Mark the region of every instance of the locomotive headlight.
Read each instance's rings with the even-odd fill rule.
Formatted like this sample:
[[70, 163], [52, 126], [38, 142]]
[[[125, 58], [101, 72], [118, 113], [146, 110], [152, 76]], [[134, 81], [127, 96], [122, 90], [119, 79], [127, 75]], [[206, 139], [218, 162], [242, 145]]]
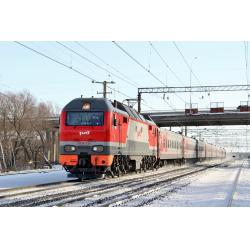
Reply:
[[104, 147], [100, 145], [101, 146], [94, 146], [92, 147], [92, 151], [97, 152], [103, 152], [104, 148]]
[[67, 144], [64, 148], [66, 152], [72, 152], [76, 151], [76, 147], [74, 146], [68, 145]]

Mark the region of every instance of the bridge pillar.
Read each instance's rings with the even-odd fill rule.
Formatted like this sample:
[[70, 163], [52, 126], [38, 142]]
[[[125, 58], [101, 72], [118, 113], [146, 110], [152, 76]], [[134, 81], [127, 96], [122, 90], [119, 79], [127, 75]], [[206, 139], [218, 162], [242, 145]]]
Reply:
[[52, 131], [52, 135], [51, 146], [51, 161], [54, 162], [55, 160], [56, 149], [55, 136], [55, 131]]
[[51, 131], [46, 131], [46, 158], [51, 162], [59, 161], [60, 147], [60, 141], [59, 132], [55, 131], [49, 132]]
[[50, 133], [49, 131], [46, 131], [46, 157], [50, 162], [51, 154], [51, 146], [50, 148], [51, 143], [50, 136], [51, 138]]

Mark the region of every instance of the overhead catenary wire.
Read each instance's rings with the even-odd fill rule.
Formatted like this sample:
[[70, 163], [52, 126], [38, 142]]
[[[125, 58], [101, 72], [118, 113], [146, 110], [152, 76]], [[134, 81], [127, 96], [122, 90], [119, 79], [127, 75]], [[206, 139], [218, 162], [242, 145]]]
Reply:
[[[83, 46], [77, 42], [76, 43], [85, 49], [90, 53], [106, 64], [110, 67], [117, 71], [117, 72], [125, 77], [136, 84], [137, 85], [141, 87], [143, 87], [143, 86], [135, 82], [120, 72], [118, 71], [107, 63], [97, 56], [88, 50]], [[136, 87], [138, 87], [128, 82], [121, 78], [120, 79], [122, 80]], [[166, 102], [172, 109], [176, 109], [170, 105], [170, 104]], [[110, 72], [106, 70], [108, 72], [115, 76], [117, 76], [111, 72]], [[159, 97], [159, 96], [155, 94], [151, 94], [158, 97]], [[106, 69], [104, 69], [98, 65], [97, 66], [103, 69], [104, 70]], [[84, 59], [88, 60], [89, 62], [89, 60], [84, 57]]]
[[151, 42], [149, 40], [149, 42], [158, 55], [164, 63], [166, 66], [174, 75], [179, 81], [182, 85], [186, 87], [182, 82], [171, 69], [166, 63], [159, 53], [155, 48]]
[[[15, 42], [37, 53], [49, 59], [66, 67], [86, 77], [92, 80], [92, 81], [96, 81], [94, 79], [78, 71], [73, 68], [66, 65], [58, 61], [43, 54], [33, 49], [29, 48], [29, 47], [22, 44], [18, 42]], [[129, 98], [133, 98], [129, 96], [108, 86], [107, 86], [108, 88], [117, 92]], [[148, 107], [151, 109], [156, 110], [147, 105], [143, 103], [141, 104]]]
[[[61, 49], [53, 43], [51, 42], [49, 42], [49, 43], [59, 50], [63, 52], [65, 54], [69, 56], [70, 56], [71, 60], [73, 57], [73, 59], [81, 64], [85, 67], [97, 74], [101, 76], [103, 79], [103, 75], [100, 74], [88, 67], [86, 65], [79, 61], [75, 58], [72, 56], [72, 51], [71, 54], [66, 53], [65, 51]], [[71, 67], [72, 67], [71, 63], [70, 66]]]
[[[97, 56], [86, 48], [80, 44], [81, 43], [76, 42], [77, 44], [86, 50], [94, 56], [100, 60], [111, 68], [113, 69], [118, 73], [122, 75], [128, 79], [133, 82], [137, 85], [141, 87], [143, 87], [143, 86], [137, 83], [131, 79], [120, 72], [109, 64], [103, 60], [99, 57]], [[111, 74], [113, 74], [112, 72]]]
[[84, 57], [78, 53], [72, 50], [66, 46], [61, 43], [57, 41], [57, 43], [66, 48], [69, 50], [70, 50], [74, 53], [86, 60], [98, 67], [107, 72], [113, 75], [126, 82], [136, 87], [135, 85], [125, 80], [111, 72], [98, 65], [95, 63]]
[[[173, 40], [173, 42], [181, 55], [184, 60], [191, 71], [191, 69], [189, 65], [182, 54], [175, 42]], [[200, 85], [202, 86], [202, 85], [198, 79], [197, 78], [195, 74], [193, 72], [193, 74]]]
[[[96, 80], [76, 70], [72, 67], [70, 67], [56, 60], [41, 53], [35, 50], [28, 47], [29, 46], [23, 45], [23, 44], [16, 41], [15, 42], [17, 43], [41, 55], [57, 63], [61, 64], [61, 65], [66, 67], [84, 76], [92, 80], [92, 81], [96, 81]], [[121, 93], [119, 90], [119, 93], [127, 97], [131, 98], [133, 98], [129, 96], [124, 94], [125, 93]], [[152, 107], [147, 106], [148, 105], [142, 104], [150, 108]], [[113, 88], [110, 88], [108, 85], [107, 87], [111, 89]], [[112, 90], [116, 91], [118, 90], [114, 90], [114, 89]]]
[[93, 78], [86, 75], [78, 71], [73, 68], [62, 63], [56, 60], [41, 53], [23, 44], [16, 41], [15, 42], [25, 47], [30, 50], [34, 51], [34, 52], [39, 54], [49, 59], [62, 65], [82, 75], [92, 80], [93, 80]]
[[[153, 74], [150, 72], [142, 65], [134, 58], [122, 48], [114, 41], [112, 42], [117, 46], [125, 53], [137, 63], [149, 73], [154, 77], [165, 86], [167, 86]], [[186, 103], [183, 99], [176, 94], [174, 93], [175, 95], [185, 103]], [[173, 109], [174, 109], [168, 102], [167, 104]]]
[[[67, 67], [67, 68], [72, 70], [92, 80], [92, 81], [94, 80], [95, 82], [95, 79], [84, 74], [79, 71], [76, 70], [72, 67], [70, 67], [54, 59], [39, 52], [35, 50], [28, 47], [29, 46], [23, 45], [23, 44], [16, 41], [15, 42], [17, 43], [28, 49], [33, 51], [53, 61], [60, 64], [61, 65]], [[119, 93], [127, 97], [131, 98], [130, 96], [126, 95], [123, 93], [122, 94], [119, 90]], [[144, 105], [152, 109], [151, 107], [143, 103], [141, 104]], [[113, 88], [110, 88], [108, 85], [107, 87], [111, 89]], [[117, 91], [118, 93], [118, 91], [114, 89], [112, 90]], [[171, 119], [175, 120], [174, 118]], [[182, 123], [181, 125], [183, 126]], [[154, 108], [153, 110], [155, 110]]]
[[[113, 67], [107, 63], [99, 57], [97, 56], [93, 53], [80, 44], [81, 43], [75, 42], [94, 56], [100, 60], [104, 63], [106, 64], [117, 72], [125, 77], [136, 84], [137, 85], [141, 87], [143, 87], [143, 86], [137, 83], [128, 77], [123, 74]], [[150, 94], [159, 98], [159, 96], [157, 94], [151, 93]], [[173, 107], [168, 103], [165, 101], [171, 108], [175, 110], [175, 107]]]
[[[164, 63], [165, 64], [168, 69], [169, 67], [169, 69], [174, 75], [181, 83], [185, 88], [187, 86], [183, 84], [183, 83], [176, 75], [167, 64], [159, 53], [150, 41], [149, 42], [150, 44], [153, 48]], [[199, 98], [196, 94], [193, 95], [197, 96]]]
[[153, 74], [149, 71], [140, 63], [128, 53], [122, 48], [114, 41], [111, 41], [118, 47], [132, 59], [143, 68], [155, 78], [165, 86], [167, 86]]
[[[122, 48], [114, 41], [112, 42], [116, 45], [130, 57], [140, 65], [147, 71], [147, 69], [138, 62], [137, 61], [136, 59], [135, 59]], [[210, 126], [212, 124], [208, 121], [204, 115], [201, 116], [209, 123]], [[165, 86], [165, 84], [163, 83], [150, 72], [149, 73], [151, 74], [157, 79]], [[175, 94], [176, 96], [186, 103], [185, 101], [176, 94]], [[169, 103], [167, 103], [171, 108], [175, 110]]]

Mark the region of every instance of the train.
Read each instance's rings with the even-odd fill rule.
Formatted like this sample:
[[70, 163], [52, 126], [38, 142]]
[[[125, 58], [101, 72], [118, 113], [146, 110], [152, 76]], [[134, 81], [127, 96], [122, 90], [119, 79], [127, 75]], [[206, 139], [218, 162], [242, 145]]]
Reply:
[[114, 102], [106, 98], [77, 98], [69, 102], [63, 109], [60, 116], [60, 161], [62, 165], [67, 172], [69, 178], [77, 178], [81, 180], [92, 178], [100, 178], [120, 176], [129, 172], [141, 173], [142, 171], [155, 170], [167, 164], [178, 165], [219, 158], [226, 158], [226, 150], [216, 146], [159, 127], [154, 122], [148, 115], [139, 114], [136, 110], [129, 106], [115, 100]]

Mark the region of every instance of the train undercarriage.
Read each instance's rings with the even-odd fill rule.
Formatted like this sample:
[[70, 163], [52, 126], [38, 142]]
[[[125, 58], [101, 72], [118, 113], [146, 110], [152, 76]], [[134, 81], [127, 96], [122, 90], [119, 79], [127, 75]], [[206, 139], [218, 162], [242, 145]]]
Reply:
[[[112, 162], [111, 166], [96, 166], [92, 165], [90, 160], [90, 156], [83, 155], [79, 157], [79, 162], [74, 166], [64, 166], [65, 170], [71, 173], [67, 176], [73, 178], [78, 178], [82, 180], [88, 178], [90, 179], [95, 178], [105, 178], [105, 176], [114, 178], [115, 176], [119, 177], [129, 172], [141, 173], [150, 170], [154, 171], [162, 167], [167, 165], [180, 166], [186, 163], [188, 161], [182, 157], [182, 159], [162, 160], [153, 155], [149, 156], [137, 156], [133, 158], [132, 156], [120, 155], [115, 155]], [[193, 162], [194, 159], [189, 159]]]

